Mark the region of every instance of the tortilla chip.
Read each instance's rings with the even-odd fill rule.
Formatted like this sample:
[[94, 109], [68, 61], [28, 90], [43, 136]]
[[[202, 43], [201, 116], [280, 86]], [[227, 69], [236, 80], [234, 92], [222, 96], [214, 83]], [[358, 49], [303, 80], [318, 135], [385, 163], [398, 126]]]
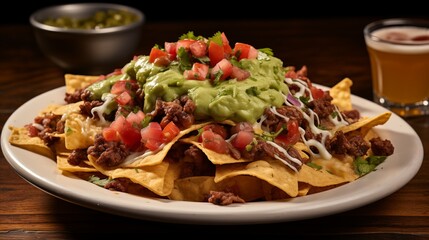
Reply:
[[218, 153], [212, 150], [202, 147], [202, 143], [195, 141], [195, 137], [190, 137], [192, 138], [181, 139], [182, 142], [192, 144], [194, 145], [204, 152], [204, 153], [207, 157], [212, 163], [217, 165], [228, 164], [244, 162], [248, 162], [252, 161], [252, 160], [240, 158], [241, 159], [236, 159], [232, 157], [232, 156], [228, 154]]
[[70, 150], [87, 148], [94, 144], [95, 135], [102, 132], [102, 127], [94, 124], [92, 120], [78, 113], [72, 113], [66, 115], [65, 126], [65, 147]]
[[313, 186], [310, 185], [310, 184], [302, 182], [299, 182], [298, 187], [298, 196], [304, 196], [308, 195], [309, 192]]
[[351, 96], [351, 87], [353, 83], [351, 79], [347, 78], [345, 78], [330, 89], [329, 92], [333, 99], [331, 103], [337, 106], [339, 106], [338, 107], [340, 111], [351, 110], [353, 109], [352, 105]]
[[106, 169], [96, 164], [95, 159], [89, 154], [89, 159], [92, 164], [98, 171], [107, 176], [113, 179], [120, 178], [128, 178], [133, 182], [142, 185], [156, 194], [160, 196], [166, 196], [170, 195], [173, 189], [174, 185], [174, 181], [179, 177], [181, 169], [180, 168], [180, 164], [175, 162], [162, 161], [159, 165], [147, 166], [136, 168], [121, 168], [121, 167], [110, 169]]
[[73, 113], [80, 113], [80, 107], [78, 106], [82, 105], [83, 101], [78, 101], [80, 102], [73, 103], [71, 104], [61, 105], [57, 107], [56, 108], [51, 110], [52, 113], [56, 115], [62, 115], [66, 114], [67, 115]]
[[341, 127], [338, 129], [342, 131], [345, 133], [360, 129], [362, 136], [364, 136], [373, 128], [378, 125], [381, 125], [387, 122], [391, 115], [391, 112], [386, 112], [384, 113], [383, 113], [373, 117], [363, 118], [356, 122], [346, 126]]
[[176, 142], [182, 137], [187, 134], [204, 126], [210, 123], [208, 121], [207, 123], [203, 123], [195, 125], [192, 126], [187, 129], [183, 130], [172, 140], [164, 146], [161, 150], [157, 152], [152, 155], [145, 155], [139, 154], [141, 155], [134, 158], [130, 158], [130, 160], [125, 162], [121, 164], [121, 167], [128, 167], [126, 168], [136, 167], [151, 166], [159, 164], [162, 162], [173, 145]]
[[338, 157], [333, 156], [331, 159], [315, 158], [312, 159], [311, 163], [313, 163], [317, 165], [322, 167], [322, 169], [330, 173], [331, 174], [341, 178], [349, 182], [356, 180], [359, 176], [355, 173], [353, 165], [353, 158], [350, 156], [344, 156], [340, 159], [336, 158]]
[[51, 104], [49, 105], [45, 108], [40, 111], [39, 116], [42, 116], [46, 114], [47, 113], [53, 113], [56, 115], [61, 115], [63, 114], [55, 114], [55, 112], [57, 109], [64, 107], [64, 105], [55, 104]]
[[277, 160], [270, 160], [259, 160], [248, 163], [237, 163], [231, 164], [217, 165], [216, 168], [215, 182], [219, 182], [231, 177], [242, 175], [248, 175], [256, 177], [267, 182], [272, 185], [277, 187], [282, 190], [290, 196], [295, 198], [298, 194], [298, 174], [292, 170], [287, 166]]
[[311, 185], [312, 186], [322, 187], [327, 186], [335, 185], [351, 181], [346, 179], [345, 178], [334, 175], [323, 169], [319, 170], [317, 170], [304, 164], [299, 172], [298, 176], [298, 180], [299, 182], [303, 182]]
[[214, 177], [210, 176], [196, 176], [176, 180], [174, 188], [172, 192], [168, 197], [172, 200], [206, 202], [211, 190], [216, 191], [232, 192], [247, 202], [254, 201], [263, 197], [263, 193], [261, 184], [264, 182], [257, 178], [249, 176], [241, 176], [233, 177], [217, 183], [214, 181]]
[[75, 92], [75, 91], [86, 87], [100, 79], [100, 76], [95, 76], [79, 75], [69, 74], [65, 74], [64, 76], [65, 80], [66, 90], [67, 93], [71, 93]]
[[9, 137], [9, 142], [13, 145], [36, 153], [45, 156], [54, 160], [55, 158], [55, 154], [51, 148], [47, 146], [41, 138], [37, 137], [30, 137], [29, 134], [28, 129], [24, 127], [17, 127], [9, 126], [11, 133]]
[[57, 159], [56, 157], [57, 163], [57, 167], [59, 170], [71, 172], [97, 172], [99, 171], [92, 166], [87, 164], [87, 162], [82, 162], [81, 164], [77, 165], [72, 165], [68, 162], [67, 158], [69, 157], [66, 155], [57, 155]]

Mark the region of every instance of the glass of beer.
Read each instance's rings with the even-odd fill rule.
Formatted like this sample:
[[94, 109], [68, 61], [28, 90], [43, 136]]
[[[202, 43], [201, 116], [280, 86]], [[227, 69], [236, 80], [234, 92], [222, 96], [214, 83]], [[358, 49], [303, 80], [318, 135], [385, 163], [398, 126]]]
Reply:
[[419, 19], [385, 19], [369, 23], [364, 29], [364, 36], [371, 64], [373, 91], [374, 101], [403, 117], [420, 116], [429, 114], [429, 20]]

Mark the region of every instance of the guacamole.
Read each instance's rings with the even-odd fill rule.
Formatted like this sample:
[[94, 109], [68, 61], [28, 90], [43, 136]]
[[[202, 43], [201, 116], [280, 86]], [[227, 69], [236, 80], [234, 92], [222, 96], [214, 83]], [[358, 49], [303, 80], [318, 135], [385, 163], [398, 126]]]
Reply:
[[[254, 123], [263, 113], [265, 108], [273, 106], [278, 107], [284, 104], [285, 96], [288, 92], [288, 86], [284, 81], [285, 71], [282, 61], [270, 54], [255, 49], [247, 44], [236, 45], [230, 54], [222, 51], [221, 55], [228, 54], [228, 59], [223, 59], [223, 64], [219, 59], [212, 65], [211, 49], [205, 50], [203, 57], [196, 57], [195, 52], [191, 52], [187, 46], [178, 48], [176, 57], [171, 60], [165, 60], [169, 56], [168, 50], [154, 47], [149, 56], [143, 55], [136, 57], [122, 68], [122, 74], [110, 77], [103, 81], [87, 88], [92, 92], [93, 98], [99, 99], [118, 79], [132, 79], [137, 81], [144, 92], [144, 104], [142, 108], [143, 112], [148, 113], [154, 110], [157, 98], [166, 101], [171, 101], [187, 94], [196, 106], [194, 114], [195, 119], [200, 121], [209, 120], [221, 121], [230, 120], [237, 122], [244, 121]], [[228, 78], [218, 77], [226, 73], [229, 64], [229, 70], [234, 69], [246, 74], [241, 79], [239, 76], [229, 73]], [[182, 45], [198, 42], [201, 38], [180, 40], [176, 43]], [[153, 52], [158, 52], [156, 58], [164, 58], [165, 64], [156, 64], [152, 57]], [[201, 43], [212, 46], [216, 39], [221, 37], [220, 32], [206, 42]], [[206, 71], [200, 76], [195, 65], [205, 65]], [[206, 60], [210, 58], [210, 63]]]
[[153, 110], [155, 106], [156, 99], [160, 98], [166, 101], [171, 101], [180, 96], [186, 94], [193, 100], [196, 105], [195, 118], [199, 120], [212, 119], [216, 121], [229, 120], [237, 122], [243, 121], [254, 122], [262, 115], [265, 108], [271, 106], [280, 107], [284, 102], [284, 98], [283, 94], [287, 94], [288, 88], [284, 80], [284, 75], [283, 64], [281, 60], [272, 56], [259, 59], [244, 59], [239, 62], [241, 68], [250, 72], [250, 77], [243, 81], [239, 81], [232, 79], [218, 82], [217, 84], [213, 84], [210, 80], [186, 80], [176, 64], [165, 68], [158, 67], [148, 61], [148, 56], [141, 56], [136, 60], [134, 60], [124, 68], [125, 72], [132, 75], [131, 79], [135, 78], [139, 82], [144, 85], [145, 98], [144, 105], [144, 112], [149, 112]]

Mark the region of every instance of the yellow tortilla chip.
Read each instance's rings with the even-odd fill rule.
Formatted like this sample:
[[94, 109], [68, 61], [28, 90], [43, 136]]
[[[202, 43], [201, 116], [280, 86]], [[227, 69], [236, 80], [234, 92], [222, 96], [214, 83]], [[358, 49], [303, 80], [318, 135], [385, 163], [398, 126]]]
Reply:
[[249, 162], [253, 160], [243, 159], [244, 158], [236, 159], [234, 158], [228, 154], [218, 153], [212, 150], [203, 147], [201, 143], [194, 140], [196, 138], [190, 137], [192, 138], [181, 139], [182, 142], [192, 144], [194, 145], [204, 152], [204, 153], [207, 157], [212, 163], [217, 165], [228, 164], [243, 162]]
[[329, 92], [333, 99], [331, 102], [332, 104], [337, 105], [340, 111], [348, 110], [352, 110], [351, 91], [351, 87], [353, 83], [351, 79], [347, 78], [345, 78], [330, 89]]
[[160, 196], [166, 196], [170, 195], [173, 189], [174, 185], [174, 181], [179, 177], [181, 169], [179, 163], [164, 161], [157, 165], [140, 167], [138, 168], [121, 168], [121, 167], [110, 169], [106, 169], [96, 164], [95, 159], [89, 154], [89, 159], [91, 163], [98, 171], [107, 176], [113, 179], [120, 178], [128, 178], [133, 182], [142, 185], [156, 194]]
[[335, 185], [351, 181], [346, 179], [345, 178], [334, 175], [323, 169], [319, 170], [317, 170], [304, 164], [305, 165], [302, 165], [301, 169], [298, 174], [298, 180], [299, 182], [303, 182], [311, 185], [312, 186], [322, 187], [326, 186]]
[[84, 102], [82, 101], [74, 103], [71, 104], [61, 105], [52, 110], [51, 112], [56, 115], [67, 115], [73, 113], [80, 113], [80, 108], [79, 106]]
[[295, 198], [298, 194], [298, 174], [285, 165], [279, 161], [269, 159], [271, 160], [259, 160], [248, 163], [239, 163], [231, 164], [217, 165], [216, 168], [215, 182], [220, 182], [227, 178], [242, 175], [248, 175], [256, 177], [267, 182], [272, 185], [277, 187], [282, 190], [290, 196]]
[[100, 79], [100, 76], [93, 76], [81, 75], [69, 74], [65, 74], [64, 76], [65, 80], [66, 90], [67, 93], [72, 93], [79, 89], [86, 88], [84, 87], [88, 86], [93, 83], [99, 79]]
[[341, 127], [338, 129], [342, 131], [345, 133], [360, 129], [362, 136], [364, 136], [373, 128], [378, 125], [381, 125], [387, 122], [391, 115], [391, 112], [386, 112], [384, 113], [383, 113], [373, 117], [363, 118], [356, 122], [346, 126]]
[[67, 158], [69, 157], [66, 155], [57, 155], [57, 159], [56, 157], [57, 163], [57, 167], [59, 170], [71, 172], [97, 172], [99, 171], [92, 166], [87, 164], [87, 162], [82, 162], [81, 164], [77, 165], [72, 165], [68, 162]]
[[353, 158], [350, 156], [343, 156], [343, 158], [339, 159], [335, 157], [333, 157], [330, 159], [316, 158], [312, 159], [312, 163], [322, 167], [322, 169], [349, 182], [356, 180], [359, 176], [355, 173], [353, 165]]
[[125, 167], [129, 168], [134, 167], [151, 166], [159, 164], [163, 161], [168, 152], [171, 148], [175, 142], [176, 142], [182, 137], [187, 134], [204, 126], [210, 123], [208, 123], [207, 121], [207, 123], [203, 123], [195, 125], [192, 126], [187, 129], [183, 130], [172, 140], [168, 143], [159, 151], [152, 155], [141, 155], [127, 161], [122, 164], [121, 163], [121, 167]]
[[203, 202], [207, 201], [207, 197], [210, 193], [210, 191], [218, 191], [231, 192], [237, 195], [247, 202], [259, 199], [263, 196], [262, 185], [261, 187], [262, 181], [257, 178], [249, 176], [240, 176], [229, 178], [223, 181], [216, 183], [213, 176], [196, 176], [176, 180], [174, 188], [170, 195], [168, 196], [170, 200], [191, 201]]
[[9, 126], [11, 133], [9, 138], [9, 142], [13, 145], [36, 153], [45, 156], [54, 160], [55, 158], [55, 154], [51, 148], [46, 145], [45, 144], [43, 140], [38, 137], [31, 137], [28, 135], [29, 133], [27, 128], [23, 127], [17, 127]]
[[97, 125], [90, 119], [78, 113], [71, 113], [66, 115], [65, 126], [65, 147], [70, 150], [87, 148], [94, 144], [95, 135], [102, 132], [102, 127]]
[[61, 114], [55, 114], [55, 111], [60, 108], [64, 107], [64, 105], [55, 104], [52, 104], [48, 105], [44, 110], [43, 108], [41, 112], [40, 110], [39, 116], [42, 116], [46, 114], [47, 113], [52, 113], [56, 115], [63, 115]]
[[298, 187], [298, 196], [304, 196], [308, 195], [308, 194], [312, 187], [310, 184], [302, 182], [299, 182]]

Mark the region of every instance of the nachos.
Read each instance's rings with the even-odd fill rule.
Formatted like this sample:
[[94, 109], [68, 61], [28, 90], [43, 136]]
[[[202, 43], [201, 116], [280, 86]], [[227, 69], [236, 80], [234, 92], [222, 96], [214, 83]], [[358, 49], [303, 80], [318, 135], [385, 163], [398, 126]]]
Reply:
[[154, 46], [148, 55], [136, 56], [122, 68], [101, 76], [65, 75], [66, 92], [64, 105], [48, 106], [26, 126], [11, 126], [10, 143], [51, 158], [57, 162], [57, 168], [65, 174], [71, 173], [108, 189], [175, 200], [206, 202], [221, 205], [259, 201], [283, 200], [315, 193], [343, 185], [371, 172], [395, 151], [391, 142], [376, 135], [374, 128], [387, 122], [391, 113], [387, 112], [374, 116], [362, 116], [354, 109], [350, 97], [352, 80], [345, 78], [327, 92], [313, 84], [307, 76], [307, 69], [284, 66], [282, 61], [275, 57], [271, 49], [257, 49], [249, 44], [238, 42], [232, 45], [224, 33], [219, 32], [208, 38], [189, 32], [175, 41]]

